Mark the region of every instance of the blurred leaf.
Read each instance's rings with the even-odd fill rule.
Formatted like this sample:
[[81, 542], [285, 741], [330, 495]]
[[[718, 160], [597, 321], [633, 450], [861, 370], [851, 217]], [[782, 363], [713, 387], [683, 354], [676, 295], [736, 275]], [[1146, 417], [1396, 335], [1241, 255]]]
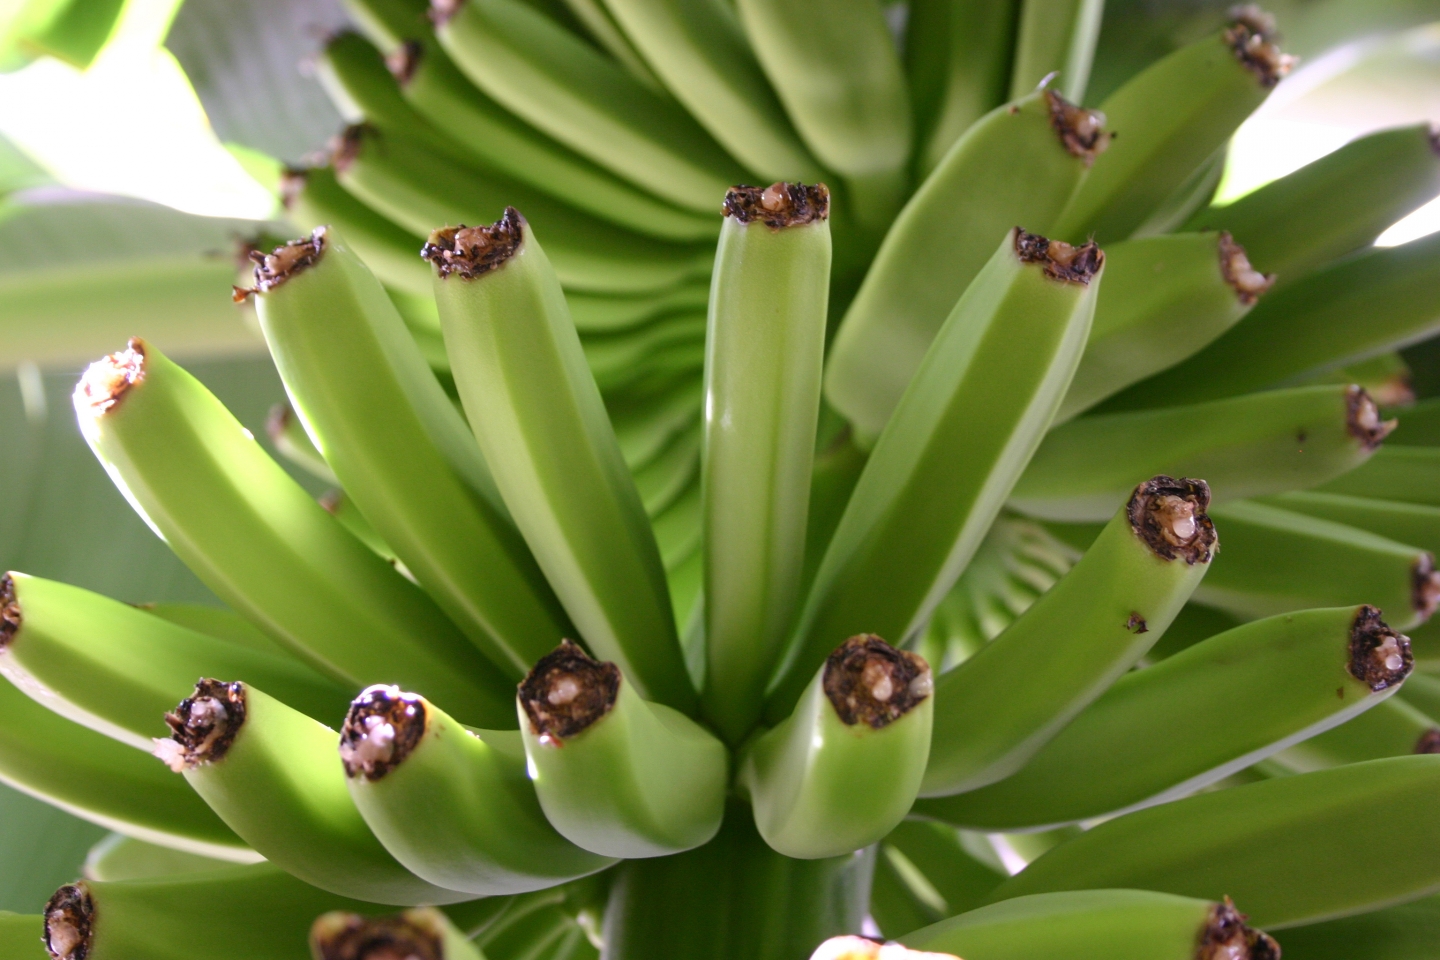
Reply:
[[88, 67], [109, 39], [127, 4], [127, 0], [29, 0], [0, 7], [0, 70], [16, 69], [34, 57], [48, 54], [81, 69]]
[[53, 183], [53, 179], [26, 154], [4, 137], [0, 137], [0, 198], [11, 193]]

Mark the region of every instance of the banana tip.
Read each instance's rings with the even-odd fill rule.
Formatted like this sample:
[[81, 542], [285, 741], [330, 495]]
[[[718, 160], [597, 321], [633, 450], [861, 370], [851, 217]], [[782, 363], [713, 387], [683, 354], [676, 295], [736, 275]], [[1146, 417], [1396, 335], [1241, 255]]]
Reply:
[[393, 916], [370, 917], [339, 911], [323, 914], [311, 925], [310, 938], [312, 956], [318, 960], [444, 960], [443, 935], [426, 910], [412, 910]]
[[416, 695], [403, 692], [396, 686], [373, 685], [362, 692], [352, 703], [341, 729], [339, 751], [346, 774], [352, 779], [362, 775], [369, 781], [378, 781], [407, 758], [425, 733], [428, 715], [424, 701]]
[[170, 738], [154, 740], [154, 754], [178, 772], [222, 759], [243, 726], [247, 710], [245, 685], [240, 682], [228, 683], [212, 679], [202, 679], [196, 685], [194, 692], [163, 718], [172, 732]]
[[722, 215], [743, 224], [757, 222], [774, 229], [804, 225], [828, 219], [830, 194], [826, 184], [806, 185], [802, 183], [776, 182], [767, 187], [737, 185], [728, 190], [722, 205]]
[[386, 67], [398, 83], [403, 87], [411, 81], [424, 55], [424, 46], [419, 40], [407, 39], [385, 56]]
[[125, 349], [109, 355], [89, 365], [77, 384], [74, 394], [75, 405], [78, 411], [88, 411], [92, 417], [102, 416], [117, 407], [132, 387], [144, 380], [146, 369], [146, 343], [139, 338], [131, 338]]
[[1412, 752], [1419, 755], [1440, 754], [1440, 728], [1433, 727], [1426, 730], [1418, 737]]
[[1104, 254], [1093, 240], [1077, 246], [1026, 232], [1023, 228], [1015, 227], [1014, 247], [1016, 254], [1022, 263], [1040, 265], [1046, 277], [1059, 282], [1088, 285], [1104, 265]]
[[1352, 623], [1349, 650], [1348, 672], [1376, 693], [1402, 682], [1414, 667], [1409, 638], [1391, 629], [1381, 618], [1381, 611], [1371, 605], [1361, 605]]
[[1222, 39], [1240, 63], [1253, 74], [1264, 88], [1272, 88], [1292, 70], [1298, 61], [1296, 57], [1282, 52], [1276, 42], [1275, 18], [1256, 5], [1249, 4], [1232, 9], [1230, 16], [1230, 24], [1222, 33]]
[[469, 227], [464, 225], [436, 228], [421, 249], [421, 256], [433, 265], [441, 278], [447, 278], [454, 274], [466, 280], [472, 280], [498, 269], [519, 253], [524, 240], [524, 217], [513, 207], [507, 207], [500, 219], [489, 226]]
[[1262, 274], [1253, 267], [1243, 246], [1236, 242], [1229, 232], [1220, 232], [1217, 245], [1222, 278], [1234, 291], [1240, 303], [1246, 306], [1252, 305], [1274, 284], [1275, 274]]
[[1398, 424], [1397, 419], [1381, 420], [1378, 406], [1364, 388], [1353, 384], [1346, 390], [1346, 422], [1348, 432], [1360, 442], [1365, 451], [1372, 451], [1379, 447]]
[[1427, 552], [1420, 555], [1412, 565], [1412, 606], [1422, 619], [1429, 619], [1440, 603], [1440, 572], [1435, 569], [1433, 555]]
[[822, 688], [842, 721], [849, 727], [863, 723], [874, 729], [880, 729], [901, 718], [933, 693], [933, 677], [927, 662], [919, 655], [893, 647], [876, 635], [860, 635], [848, 639], [829, 655], [823, 670]]
[[1280, 960], [1281, 950], [1277, 942], [1266, 933], [1252, 928], [1245, 923], [1246, 916], [1238, 912], [1230, 898], [1226, 897], [1223, 901], [1212, 906], [1200, 934], [1196, 960]]
[[583, 731], [607, 714], [614, 706], [618, 696], [621, 674], [616, 664], [595, 660], [572, 641], [564, 640], [559, 647], [541, 659], [520, 684], [518, 695], [534, 733], [547, 745], [560, 746], [564, 740]]
[[0, 579], [0, 650], [6, 649], [20, 629], [23, 621], [22, 611], [18, 599], [12, 574], [7, 572]]
[[94, 905], [86, 884], [82, 881], [60, 887], [47, 902], [44, 911], [44, 944], [52, 960], [84, 960], [90, 952], [93, 936]]
[[1183, 559], [1188, 565], [1210, 562], [1217, 540], [1213, 523], [1206, 513], [1211, 498], [1209, 487], [1203, 480], [1157, 476], [1139, 485], [1133, 493], [1127, 506], [1128, 517], [1132, 530], [1158, 556], [1166, 560]]
[[255, 287], [246, 293], [265, 293], [280, 286], [320, 261], [326, 248], [327, 240], [327, 227], [321, 226], [314, 229], [310, 236], [293, 240], [275, 247], [269, 255], [258, 249], [249, 249], [248, 259], [255, 266], [253, 271]]
[[462, 7], [464, 0], [431, 0], [428, 14], [432, 22], [437, 28], [442, 27], [458, 13]]
[[1086, 109], [1071, 103], [1053, 90], [1046, 89], [1042, 92], [1048, 106], [1052, 126], [1064, 147], [1069, 153], [1082, 161], [1086, 167], [1091, 166], [1098, 155], [1108, 148], [1111, 137], [1104, 129], [1105, 115], [1099, 111]]

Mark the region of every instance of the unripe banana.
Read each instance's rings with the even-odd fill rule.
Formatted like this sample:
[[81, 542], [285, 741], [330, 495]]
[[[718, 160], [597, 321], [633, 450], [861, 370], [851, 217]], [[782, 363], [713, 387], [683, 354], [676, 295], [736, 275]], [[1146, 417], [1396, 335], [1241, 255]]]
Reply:
[[556, 830], [578, 846], [603, 856], [628, 858], [666, 856], [707, 843], [719, 829], [724, 808], [728, 761], [724, 745], [699, 725], [664, 704], [646, 702], [615, 664], [595, 661], [568, 640], [537, 664], [521, 685], [517, 703], [525, 752], [541, 807]]
[[229, 866], [226, 861], [154, 844], [132, 838], [119, 833], [111, 833], [89, 849], [83, 867], [83, 874], [86, 879], [104, 881], [146, 879], [153, 879], [183, 874], [206, 873]]
[[40, 915], [27, 915], [4, 912], [0, 914], [0, 955], [17, 960], [45, 960], [47, 953], [44, 942], [44, 917]]
[[654, 366], [665, 366], [678, 349], [700, 356], [703, 365], [703, 346], [705, 338], [705, 318], [699, 312], [686, 315], [663, 317], [641, 328], [610, 333], [584, 334], [581, 341], [586, 360], [598, 387], [607, 394], [623, 389], [653, 372]]
[[415, 957], [427, 960], [486, 960], [463, 932], [439, 910], [432, 908], [415, 908], [396, 915], [374, 917], [346, 911], [331, 911], [318, 916], [309, 930], [309, 946], [313, 960], [382, 960], [395, 957]]
[[354, 503], [342, 490], [336, 488], [325, 492], [317, 501], [330, 515], [334, 517], [353, 535], [379, 556], [385, 559], [409, 579], [414, 581], [415, 577], [398, 558], [394, 550], [364, 517]]
[[700, 420], [704, 386], [691, 380], [680, 380], [660, 387], [619, 393], [607, 399], [606, 405], [624, 459], [632, 471], [643, 467], [661, 453], [669, 443]]
[[1010, 85], [1010, 99], [1017, 99], [1027, 94], [1053, 74], [1058, 74], [1054, 81], [1060, 93], [1073, 102], [1083, 102], [1104, 11], [1104, 0], [1022, 0]]
[[1290, 928], [1283, 933], [1285, 956], [1295, 960], [1344, 960], [1361, 955], [1397, 960], [1424, 960], [1433, 950], [1433, 945], [1440, 936], [1440, 896], [1434, 895], [1413, 902], [1325, 922]]
[[1216, 546], [1215, 528], [1208, 516], [1209, 494], [1203, 481], [1157, 477], [1140, 485], [1076, 565], [997, 638], [937, 681], [935, 731], [921, 796], [942, 796], [978, 788], [1014, 774], [1068, 723], [1130, 668], [1166, 629], [1208, 571]]
[[1440, 753], [1440, 725], [1419, 710], [1397, 698], [1392, 699], [1344, 724], [1284, 750], [1270, 758], [1270, 763], [1290, 772], [1302, 773], [1326, 769], [1346, 764], [1406, 755]]
[[[995, 859], [993, 848], [988, 840], [977, 834], [966, 834], [940, 823], [911, 819], [902, 823], [884, 839], [877, 862], [877, 879], [882, 861], [894, 866], [907, 865], [913, 877], [928, 887], [927, 894], [938, 898], [931, 903], [942, 918], [970, 911], [984, 902], [984, 898], [1008, 875]], [[929, 924], [921, 923], [912, 930]]]
[[289, 403], [276, 403], [271, 409], [266, 421], [266, 432], [276, 450], [287, 460], [303, 469], [312, 476], [330, 484], [339, 484], [332, 470], [307, 434], [294, 409]]
[[653, 519], [666, 510], [690, 487], [696, 484], [699, 475], [702, 440], [701, 429], [697, 425], [678, 437], [652, 462], [634, 473], [635, 484], [648, 517]]
[[839, 856], [878, 841], [896, 827], [914, 802], [931, 746], [934, 683], [929, 666], [917, 655], [897, 650], [873, 635], [852, 637], [835, 650], [805, 690], [791, 716], [750, 744], [740, 761], [737, 783], [749, 795], [759, 833], [772, 848], [786, 856], [805, 859]]
[[1433, 553], [1440, 551], [1440, 507], [1371, 498], [1367, 496], [1306, 491], [1293, 491], [1265, 499], [1265, 503], [1298, 513], [1358, 528], [1395, 541], [1412, 544]]
[[1440, 489], [1435, 482], [1440, 476], [1440, 448], [1412, 446], [1409, 447], [1382, 448], [1365, 464], [1320, 486], [1315, 492], [1340, 494], [1413, 504], [1440, 507]]
[[582, 334], [597, 334], [629, 329], [675, 314], [687, 314], [704, 311], [708, 303], [709, 288], [708, 283], [688, 283], [671, 290], [653, 293], [608, 296], [567, 290], [566, 297], [575, 325]]

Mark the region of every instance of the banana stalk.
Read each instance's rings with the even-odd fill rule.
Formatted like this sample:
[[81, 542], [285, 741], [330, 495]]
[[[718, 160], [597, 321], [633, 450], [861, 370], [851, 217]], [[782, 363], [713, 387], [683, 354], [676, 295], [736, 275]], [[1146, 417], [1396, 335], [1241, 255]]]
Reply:
[[451, 903], [474, 898], [471, 894], [440, 888], [410, 873], [376, 840], [349, 795], [346, 776], [336, 752], [339, 737], [333, 730], [299, 713], [246, 683], [202, 679], [165, 719], [172, 736], [154, 741], [154, 753], [184, 779], [227, 824], [268, 860], [307, 883], [336, 894], [377, 903], [405, 905]]
[[266, 421], [266, 433], [277, 452], [291, 463], [302, 468], [311, 476], [331, 484], [339, 483], [332, 470], [307, 434], [293, 407], [286, 403], [279, 403], [272, 406]]
[[[1408, 641], [1385, 625], [1375, 608], [1366, 606], [1301, 611], [1246, 624], [1201, 642], [1150, 667], [1124, 675], [1011, 777], [976, 791], [918, 802], [915, 813], [973, 829], [1008, 831], [1069, 823], [1164, 802], [1193, 793], [1288, 747], [1301, 751], [1332, 734], [1368, 725], [1371, 714], [1380, 714], [1412, 667]], [[1411, 735], [1406, 753], [1418, 737]]]
[[398, 680], [448, 704], [467, 721], [502, 727], [510, 724], [504, 678], [425, 595], [354, 537], [263, 452], [253, 438], [199, 382], [143, 341], [133, 339], [127, 349], [92, 364], [75, 390], [75, 405], [82, 433], [126, 498], [197, 576], [230, 605], [321, 672], [355, 689], [381, 680]]
[[566, 307], [560, 286], [545, 254], [518, 213], [512, 208], [492, 227], [438, 230], [426, 250], [437, 271], [435, 289], [457, 386], [479, 444], [518, 527], [583, 638], [600, 656], [617, 663], [639, 696], [689, 711], [697, 698], [683, 662], [660, 555], [642, 503], [626, 467]]
[[1440, 754], [1440, 725], [1419, 710], [1399, 699], [1392, 698], [1374, 709], [1340, 726], [1286, 749], [1270, 758], [1270, 763], [1290, 772], [1303, 773], [1372, 760], [1415, 754]]
[[309, 932], [310, 953], [313, 960], [384, 960], [395, 956], [425, 958], [429, 960], [485, 960], [484, 956], [463, 932], [439, 910], [432, 908], [415, 908], [396, 915], [375, 917], [346, 911], [329, 911], [316, 918]]
[[[837, 640], [864, 628], [904, 644], [919, 634], [980, 543], [1048, 425], [1076, 367], [1092, 319], [1104, 256], [1095, 246], [1073, 247], [1013, 229], [952, 311], [870, 459], [821, 562], [785, 662], [766, 706], [770, 723], [785, 718]], [[993, 371], [1006, 370], [1005, 390], [994, 390]]]
[[701, 695], [706, 714], [731, 744], [747, 735], [762, 711], [765, 685], [799, 604], [824, 348], [831, 254], [828, 189], [780, 182], [765, 189], [738, 187], [729, 191], [713, 281], [706, 345], [704, 441], [701, 476], [705, 575], [706, 686]]
[[995, 241], [1018, 223], [1043, 235], [1086, 174], [1090, 162], [1109, 143], [1098, 115], [1075, 107], [1047, 89], [989, 113], [966, 132], [896, 217], [839, 329], [829, 358], [825, 384], [826, 399], [849, 420], [868, 447], [882, 430], [956, 304], [995, 253]]
[[994, 640], [937, 681], [935, 733], [920, 795], [933, 797], [973, 790], [1012, 775], [1137, 661], [1164, 632], [1209, 569], [1216, 546], [1215, 529], [1208, 516], [1209, 494], [1203, 481], [1157, 477], [1140, 485], [1074, 567]]
[[525, 752], [541, 807], [554, 828], [576, 845], [604, 857], [638, 858], [664, 856], [703, 845], [718, 832], [724, 810], [728, 760], [723, 744], [699, 725], [664, 704], [646, 702], [615, 664], [595, 661], [567, 640], [539, 663], [521, 685], [517, 705]]
[[1010, 99], [1017, 99], [1029, 93], [1053, 74], [1059, 91], [1070, 101], [1078, 103], [1084, 99], [1104, 11], [1104, 0], [1022, 0], [1010, 87]]
[[372, 686], [355, 699], [341, 730], [340, 751], [352, 799], [372, 831], [390, 853], [412, 872], [438, 886], [487, 897], [542, 889], [606, 868], [615, 861], [578, 848], [558, 834], [545, 818], [526, 772], [525, 750], [516, 731], [470, 731], [421, 697], [390, 687]]
[[1362, 464], [1376, 451], [1396, 421], [1381, 421], [1378, 407], [1360, 387], [1336, 385], [1271, 391], [1193, 405], [1084, 417], [1050, 431], [1011, 493], [1010, 506], [1017, 511], [1040, 519], [1072, 522], [1105, 520], [1123, 499], [1134, 477], [1157, 474], [1205, 476], [1218, 503], [1319, 485]]
[[792, 715], [751, 743], [740, 760], [736, 783], [750, 797], [758, 830], [769, 846], [785, 856], [809, 860], [843, 855], [880, 840], [898, 825], [914, 802], [931, 744], [934, 683], [929, 666], [920, 656], [893, 648], [877, 636], [852, 636], [835, 650], [805, 690]]

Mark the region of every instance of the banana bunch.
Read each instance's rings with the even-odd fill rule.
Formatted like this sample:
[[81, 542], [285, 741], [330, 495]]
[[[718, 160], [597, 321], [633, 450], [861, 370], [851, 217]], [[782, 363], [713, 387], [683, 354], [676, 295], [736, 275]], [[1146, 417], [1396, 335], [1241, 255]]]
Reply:
[[0, 779], [116, 831], [38, 916], [0, 917], [4, 957], [167, 960], [204, 951], [223, 960], [648, 960], [661, 957], [1275, 960], [1280, 947], [1257, 927], [1290, 928], [1320, 956], [1333, 929], [1352, 960], [1388, 956], [1365, 933], [1432, 918], [1440, 853], [1440, 629], [1425, 623], [1440, 602], [1440, 400], [1408, 406], [1400, 349], [1440, 329], [1440, 240], [1371, 248], [1387, 225], [1440, 192], [1440, 145], [1422, 126], [1374, 133], [1223, 208], [1210, 205], [1230, 136], [1290, 68], [1268, 16], [1251, 7], [1084, 106], [1102, 5], [1094, 0], [911, 1], [901, 46], [874, 0], [346, 0], [357, 29], [326, 41], [317, 72], [349, 124], [320, 164], [284, 174], [284, 197], [299, 239], [258, 251], [236, 299], [254, 312], [288, 394], [268, 424], [279, 455], [334, 488], [317, 503], [198, 380], [141, 338], [90, 366], [74, 391], [81, 433], [132, 506], [226, 607], [135, 606], [13, 570], [0, 586]]

